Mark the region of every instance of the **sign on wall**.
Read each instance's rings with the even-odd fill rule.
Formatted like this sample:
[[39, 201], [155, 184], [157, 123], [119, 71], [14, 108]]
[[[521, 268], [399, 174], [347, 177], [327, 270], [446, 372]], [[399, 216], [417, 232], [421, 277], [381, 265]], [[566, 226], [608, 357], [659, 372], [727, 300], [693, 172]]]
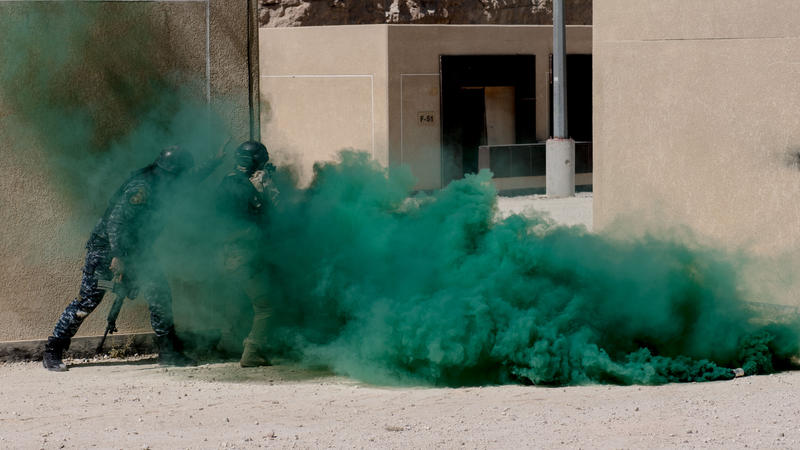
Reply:
[[418, 126], [434, 126], [436, 123], [435, 113], [432, 111], [421, 111], [417, 113], [418, 119]]

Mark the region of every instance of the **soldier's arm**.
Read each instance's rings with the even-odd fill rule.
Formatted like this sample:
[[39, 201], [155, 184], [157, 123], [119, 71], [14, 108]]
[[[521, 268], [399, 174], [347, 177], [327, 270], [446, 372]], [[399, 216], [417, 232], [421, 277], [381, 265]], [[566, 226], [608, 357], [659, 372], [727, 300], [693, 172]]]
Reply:
[[213, 173], [216, 168], [220, 166], [226, 155], [228, 146], [231, 141], [231, 137], [228, 138], [220, 147], [217, 153], [202, 164], [192, 170], [191, 176], [196, 182], [200, 182], [204, 180]]
[[197, 182], [201, 182], [211, 175], [217, 167], [219, 167], [223, 160], [223, 159], [218, 156], [214, 156], [203, 163], [197, 167], [193, 169], [189, 175], [193, 180]]

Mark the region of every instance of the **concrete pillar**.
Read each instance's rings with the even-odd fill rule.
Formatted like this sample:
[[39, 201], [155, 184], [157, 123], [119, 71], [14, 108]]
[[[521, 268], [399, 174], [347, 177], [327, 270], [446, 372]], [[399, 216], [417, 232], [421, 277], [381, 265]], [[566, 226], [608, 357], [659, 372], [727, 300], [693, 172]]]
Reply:
[[569, 138], [553, 138], [546, 141], [546, 192], [549, 197], [556, 198], [573, 196], [575, 193], [575, 143], [573, 139]]

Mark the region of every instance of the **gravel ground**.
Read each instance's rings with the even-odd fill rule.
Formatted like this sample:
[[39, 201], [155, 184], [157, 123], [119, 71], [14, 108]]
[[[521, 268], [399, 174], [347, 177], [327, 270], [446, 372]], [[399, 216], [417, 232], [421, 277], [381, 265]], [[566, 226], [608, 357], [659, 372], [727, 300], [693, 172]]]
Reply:
[[287, 365], [245, 370], [232, 363], [211, 364], [192, 368], [161, 368], [150, 359], [76, 362], [67, 373], [50, 373], [36, 363], [12, 363], [0, 365], [0, 448], [133, 448], [137, 449], [214, 448], [660, 448], [800, 448], [800, 373], [786, 373], [720, 382], [649, 387], [587, 386], [560, 388], [509, 386], [450, 389], [365, 386], [346, 379]]

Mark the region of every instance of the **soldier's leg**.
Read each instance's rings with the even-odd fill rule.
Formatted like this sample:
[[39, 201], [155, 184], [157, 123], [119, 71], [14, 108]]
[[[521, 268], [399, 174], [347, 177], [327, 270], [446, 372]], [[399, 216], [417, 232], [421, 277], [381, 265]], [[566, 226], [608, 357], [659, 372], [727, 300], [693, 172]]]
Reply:
[[159, 363], [163, 364], [183, 366], [188, 365], [195, 365], [194, 361], [182, 354], [182, 347], [175, 332], [173, 315], [171, 290], [165, 276], [159, 271], [151, 269], [141, 283], [139, 294], [143, 296], [148, 303], [150, 313], [151, 325], [156, 336], [156, 340], [159, 350]]
[[252, 327], [250, 333], [244, 341], [244, 350], [239, 364], [243, 367], [252, 367], [270, 365], [266, 349], [267, 339], [272, 311], [269, 292], [268, 275], [267, 271], [262, 271], [250, 277], [244, 285], [245, 292], [251, 300], [254, 312]]
[[149, 275], [141, 282], [139, 294], [148, 302], [151, 325], [157, 337], [163, 337], [174, 332], [174, 323], [172, 309], [172, 302], [171, 291], [167, 281], [161, 273], [157, 274]]
[[218, 293], [225, 292], [224, 298], [217, 300], [214, 304], [217, 314], [216, 325], [220, 332], [220, 339], [216, 347], [217, 352], [222, 356], [228, 358], [240, 358], [244, 348], [243, 342], [249, 333], [252, 320], [252, 309], [250, 300], [241, 289], [241, 285], [225, 277], [220, 277], [223, 279], [218, 281], [218, 288], [212, 292]]
[[77, 332], [83, 321], [100, 303], [106, 291], [98, 288], [98, 279], [109, 279], [111, 275], [108, 268], [110, 261], [107, 246], [95, 246], [90, 243], [87, 247], [87, 254], [83, 271], [81, 284], [78, 298], [73, 300], [64, 311], [54, 327], [53, 335], [48, 338], [43, 356], [43, 365], [50, 370], [63, 371], [67, 369], [63, 362], [63, 352], [68, 349], [72, 338]]
[[218, 312], [220, 328], [220, 339], [217, 348], [221, 355], [240, 358], [244, 350], [243, 342], [249, 333], [249, 327], [252, 323], [252, 310], [250, 299], [244, 291], [243, 287], [248, 282], [249, 272], [246, 268], [245, 261], [246, 251], [239, 245], [229, 242], [224, 245], [218, 256], [218, 260], [221, 275], [217, 281], [218, 285], [218, 292], [225, 292], [224, 297], [214, 305]]

